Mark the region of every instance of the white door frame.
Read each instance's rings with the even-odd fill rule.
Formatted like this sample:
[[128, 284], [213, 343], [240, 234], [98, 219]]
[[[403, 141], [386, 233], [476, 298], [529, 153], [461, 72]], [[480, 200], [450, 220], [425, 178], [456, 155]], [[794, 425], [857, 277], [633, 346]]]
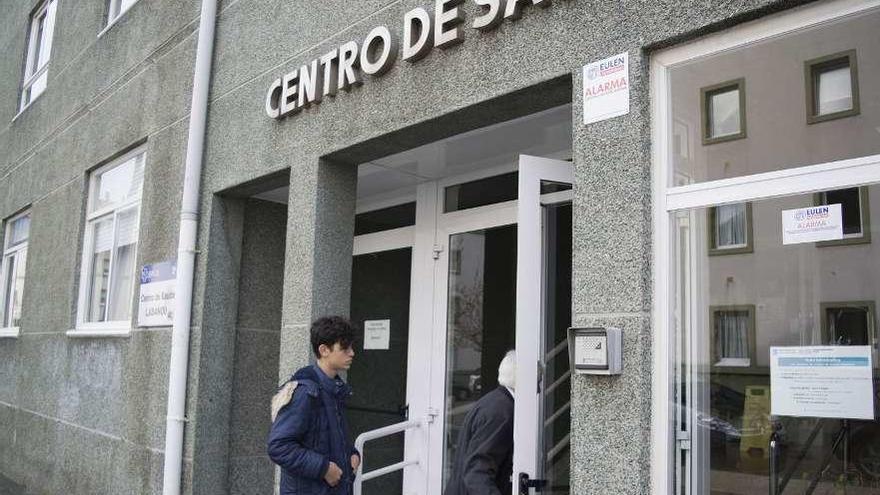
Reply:
[[[520, 473], [526, 473], [532, 480], [543, 476], [543, 447], [540, 440], [543, 428], [542, 401], [543, 392], [539, 386], [539, 363], [544, 363], [545, 308], [544, 217], [544, 211], [541, 193], [541, 182], [545, 180], [560, 183], [573, 184], [573, 165], [569, 162], [521, 155], [519, 166], [519, 181], [517, 221], [517, 267], [516, 324], [517, 374], [516, 380], [514, 428], [513, 493], [518, 494], [518, 480]], [[556, 193], [554, 200], [564, 199], [564, 195]]]
[[[674, 66], [720, 52], [840, 19], [879, 7], [880, 0], [835, 0], [805, 6], [776, 14], [732, 28], [687, 44], [659, 52], [652, 56], [651, 67], [653, 194], [653, 222], [655, 235], [653, 253], [654, 279], [653, 294], [654, 304], [653, 317], [654, 337], [652, 399], [652, 431], [651, 475], [652, 493], [659, 494], [672, 493], [676, 470], [673, 466], [676, 431], [673, 427], [678, 413], [674, 403], [674, 377], [676, 350], [673, 299], [670, 294], [676, 274], [674, 262], [671, 257], [671, 241], [676, 234], [676, 224], [671, 220], [672, 212], [721, 204], [765, 199], [880, 182], [880, 155], [684, 186], [671, 187], [674, 172], [670, 158], [670, 134], [672, 126], [669, 80], [669, 72]], [[697, 479], [699, 474], [693, 473], [688, 479]]]
[[[404, 493], [438, 495], [442, 485], [444, 465], [447, 355], [448, 242], [451, 235], [509, 225], [518, 224], [517, 291], [517, 329], [536, 328], [533, 332], [517, 331], [516, 344], [520, 354], [517, 376], [516, 409], [514, 428], [517, 440], [514, 462], [516, 473], [527, 472], [533, 478], [541, 474], [539, 434], [540, 402], [537, 392], [537, 362], [543, 358], [543, 212], [542, 205], [571, 201], [572, 191], [540, 195], [541, 180], [572, 183], [573, 169], [570, 162], [521, 155], [519, 163], [419, 184], [416, 194], [416, 225], [354, 237], [353, 256], [407, 247], [413, 247], [410, 302], [407, 397], [411, 418], [429, 418], [427, 428], [406, 431], [405, 459], [419, 458], [420, 465], [407, 466], [404, 471]], [[519, 170], [519, 199], [447, 213], [442, 212], [445, 187]], [[402, 196], [396, 200], [365, 201], [358, 205], [358, 213], [413, 200], [411, 196]]]

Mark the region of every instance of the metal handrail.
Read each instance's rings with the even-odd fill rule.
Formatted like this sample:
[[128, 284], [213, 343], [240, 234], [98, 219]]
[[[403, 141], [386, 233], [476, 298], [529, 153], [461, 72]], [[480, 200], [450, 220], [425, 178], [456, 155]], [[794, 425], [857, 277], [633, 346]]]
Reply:
[[419, 420], [409, 420], [359, 434], [355, 441], [355, 447], [360, 454], [361, 460], [359, 465], [354, 483], [353, 490], [353, 495], [361, 495], [363, 482], [401, 470], [408, 466], [420, 464], [418, 459], [405, 460], [388, 466], [371, 471], [367, 473], [363, 473], [363, 469], [365, 457], [364, 450], [364, 444], [368, 441], [374, 440], [406, 431], [411, 429], [420, 428], [424, 425], [425, 421]]

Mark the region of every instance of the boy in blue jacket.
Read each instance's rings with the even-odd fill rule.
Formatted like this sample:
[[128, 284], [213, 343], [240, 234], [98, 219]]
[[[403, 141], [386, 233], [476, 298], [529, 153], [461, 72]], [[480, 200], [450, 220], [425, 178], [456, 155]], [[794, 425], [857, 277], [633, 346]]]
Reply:
[[299, 369], [273, 399], [273, 421], [268, 440], [268, 453], [273, 462], [281, 467], [280, 495], [350, 495], [355, 473], [360, 462], [360, 456], [351, 443], [345, 413], [345, 402], [352, 390], [338, 375], [340, 371], [349, 369], [354, 356], [352, 345], [354, 338], [354, 326], [347, 320], [337, 316], [319, 318], [311, 325], [310, 342], [317, 359], [315, 364]]

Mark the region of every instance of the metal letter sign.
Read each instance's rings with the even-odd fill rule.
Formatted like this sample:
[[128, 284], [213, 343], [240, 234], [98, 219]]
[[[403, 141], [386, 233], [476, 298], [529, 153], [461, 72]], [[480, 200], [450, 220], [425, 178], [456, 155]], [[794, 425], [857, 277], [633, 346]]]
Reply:
[[[339, 89], [350, 91], [364, 82], [363, 75], [378, 78], [393, 68], [398, 56], [399, 45], [397, 37], [384, 25], [371, 30], [362, 42], [350, 41], [272, 81], [265, 99], [265, 112], [270, 118], [279, 119], [299, 113], [302, 109], [314, 104], [321, 104], [323, 97], [336, 95]], [[433, 8], [416, 8], [404, 14], [403, 31], [402, 60], [414, 63], [430, 54], [433, 48], [444, 49], [464, 41], [465, 10], [461, 6], [465, 0], [436, 0]], [[546, 8], [551, 5], [551, 0], [471, 0], [483, 10], [470, 26], [475, 30], [486, 32], [496, 28], [506, 19], [511, 22], [520, 18], [524, 7], [534, 5]]]

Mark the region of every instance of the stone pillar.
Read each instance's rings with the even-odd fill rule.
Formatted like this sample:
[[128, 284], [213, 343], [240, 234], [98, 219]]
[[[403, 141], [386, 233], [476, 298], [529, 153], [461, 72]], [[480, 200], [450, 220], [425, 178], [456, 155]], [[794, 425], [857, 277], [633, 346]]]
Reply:
[[[652, 289], [651, 260], [651, 175], [648, 58], [637, 48], [629, 51], [631, 69], [631, 109], [628, 115], [584, 126], [580, 71], [575, 73], [574, 95], [574, 158], [576, 174], [574, 192], [573, 324], [577, 326], [611, 326], [621, 328], [623, 333], [623, 373], [618, 376], [575, 375], [572, 379], [571, 471], [573, 494], [600, 493], [631, 494], [650, 493], [652, 351], [651, 346], [651, 311]], [[625, 48], [610, 49], [609, 53], [623, 52]]]
[[290, 190], [288, 211], [279, 369], [279, 378], [283, 379], [310, 361], [309, 328], [310, 322], [319, 316], [331, 314], [349, 315], [350, 286], [357, 179], [357, 166], [315, 159], [293, 164], [290, 175]]

